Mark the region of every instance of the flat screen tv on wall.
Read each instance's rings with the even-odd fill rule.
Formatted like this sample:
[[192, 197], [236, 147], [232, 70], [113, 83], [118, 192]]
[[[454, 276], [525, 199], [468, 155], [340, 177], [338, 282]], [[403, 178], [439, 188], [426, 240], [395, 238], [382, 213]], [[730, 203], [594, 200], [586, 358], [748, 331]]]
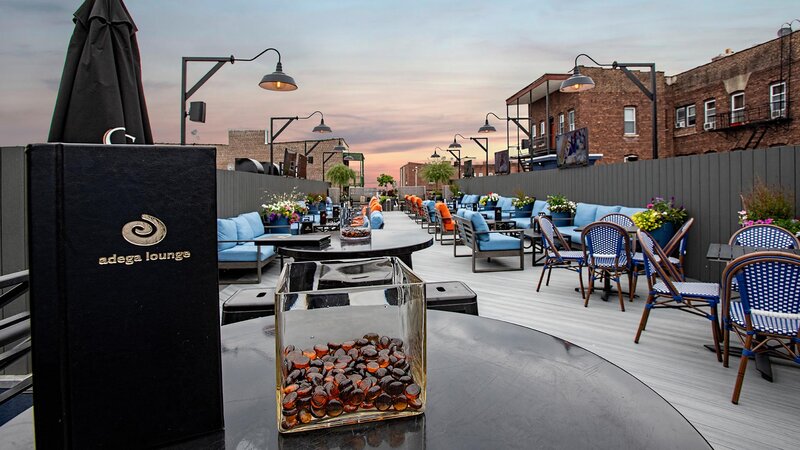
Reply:
[[307, 179], [307, 171], [308, 157], [307, 157], [301, 153], [297, 153], [296, 173], [296, 177], [302, 179]]
[[588, 128], [582, 128], [557, 136], [556, 143], [557, 162], [558, 168], [568, 168], [588, 165], [589, 161]]
[[494, 173], [497, 175], [510, 173], [510, 167], [509, 150], [503, 150], [494, 153]]

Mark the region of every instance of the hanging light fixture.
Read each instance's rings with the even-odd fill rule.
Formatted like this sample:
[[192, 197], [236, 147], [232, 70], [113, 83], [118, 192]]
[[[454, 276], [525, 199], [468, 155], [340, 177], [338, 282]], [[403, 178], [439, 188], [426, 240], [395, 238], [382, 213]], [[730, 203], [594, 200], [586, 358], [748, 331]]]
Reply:
[[333, 149], [333, 151], [339, 152], [343, 152], [347, 151], [347, 148], [343, 145], [341, 137], [338, 141], [338, 143]]

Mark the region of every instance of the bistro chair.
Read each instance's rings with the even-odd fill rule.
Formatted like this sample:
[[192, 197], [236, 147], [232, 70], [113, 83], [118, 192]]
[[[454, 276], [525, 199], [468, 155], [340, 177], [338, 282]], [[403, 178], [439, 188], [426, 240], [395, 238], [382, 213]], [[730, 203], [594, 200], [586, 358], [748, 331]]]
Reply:
[[[644, 265], [648, 286], [648, 296], [634, 341], [637, 345], [646, 326], [651, 310], [656, 308], [665, 309], [676, 309], [708, 319], [711, 323], [714, 346], [718, 360], [721, 360], [720, 343], [720, 332], [718, 322], [718, 310], [717, 306], [720, 300], [720, 288], [718, 283], [686, 282], [673, 264], [663, 262], [669, 260], [666, 254], [648, 232], [639, 230], [637, 234], [644, 256]], [[657, 276], [660, 280], [655, 282]]]
[[[677, 270], [680, 275], [680, 281], [685, 281], [684, 264], [684, 260], [686, 253], [686, 245], [688, 233], [694, 222], [694, 218], [689, 218], [679, 229], [663, 249], [663, 253], [667, 255], [674, 255], [677, 251], [677, 257], [673, 256], [668, 256], [668, 260]], [[645, 263], [645, 255], [641, 252], [637, 252], [633, 254], [634, 274], [634, 291], [638, 281], [639, 271], [639, 267], [643, 267]], [[660, 256], [654, 255], [658, 261]]]
[[[564, 269], [577, 272], [582, 296], [586, 293], [585, 292], [582, 276], [582, 270], [584, 263], [584, 256], [582, 251], [575, 251], [571, 250], [569, 245], [561, 234], [551, 221], [547, 217], [539, 216], [534, 219], [538, 222], [541, 231], [543, 252], [545, 256], [540, 277], [536, 291], [539, 292], [545, 272], [547, 272], [547, 277], [546, 286], [549, 286], [550, 277], [553, 268]], [[562, 250], [558, 250], [560, 245]]]
[[581, 240], [583, 244], [584, 261], [589, 271], [589, 287], [586, 293], [584, 306], [588, 307], [589, 299], [594, 289], [594, 282], [606, 276], [617, 284], [621, 311], [625, 312], [623, 296], [620, 283], [620, 279], [623, 274], [627, 275], [630, 292], [629, 294], [631, 302], [634, 294], [632, 287], [631, 241], [625, 229], [613, 222], [593, 222], [586, 226], [581, 235]]
[[[743, 345], [738, 372], [731, 401], [737, 405], [749, 357], [768, 351], [771, 356], [781, 357], [800, 364], [800, 291], [800, 256], [767, 251], [748, 254], [733, 260], [723, 271], [723, 323], [725, 327], [723, 365], [728, 368], [729, 354], [730, 330], [734, 331]], [[733, 300], [731, 292], [734, 278], [737, 282], [740, 296], [738, 300]]]
[[635, 225], [632, 219], [628, 216], [623, 214], [617, 213], [611, 213], [601, 217], [600, 221], [614, 223], [623, 227], [634, 227]]
[[734, 245], [765, 248], [766, 249], [795, 249], [800, 248], [800, 241], [790, 232], [782, 228], [769, 224], [757, 224], [741, 228], [732, 235], [729, 241], [729, 245]]

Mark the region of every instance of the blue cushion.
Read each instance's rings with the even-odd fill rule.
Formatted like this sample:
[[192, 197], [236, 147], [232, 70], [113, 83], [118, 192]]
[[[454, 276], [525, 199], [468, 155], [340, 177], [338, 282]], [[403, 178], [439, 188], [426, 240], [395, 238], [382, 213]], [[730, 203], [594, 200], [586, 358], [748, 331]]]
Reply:
[[371, 214], [370, 219], [370, 223], [372, 228], [375, 229], [379, 229], [383, 228], [384, 224], [384, 220], [381, 212], [380, 211], [376, 211]]
[[241, 216], [230, 219], [236, 224], [237, 234], [237, 240], [252, 240], [255, 235], [253, 229], [247, 219]]
[[647, 209], [645, 208], [636, 208], [624, 207], [624, 206], [620, 208], [619, 213], [631, 217], [636, 213], [641, 211], [645, 211]]
[[465, 217], [465, 218], [470, 220], [476, 233], [483, 233], [481, 234], [477, 234], [477, 241], [489, 241], [489, 235], [481, 232], [488, 232], [489, 228], [487, 223], [482, 215], [478, 212], [467, 211]]
[[517, 250], [521, 248], [520, 239], [502, 234], [492, 234], [488, 241], [479, 241], [478, 244], [480, 251], [506, 250]]
[[523, 218], [515, 218], [509, 219], [515, 222], [515, 228], [520, 229], [526, 229], [531, 227], [531, 219], [530, 217], [527, 217]]
[[597, 209], [599, 205], [582, 203], [577, 203], [577, 206], [573, 222], [574, 226], [583, 226], [588, 224], [594, 222]]
[[260, 214], [256, 212], [252, 212], [250, 213], [242, 214], [239, 216], [246, 219], [250, 225], [253, 230], [254, 236], [263, 235], [265, 230]]
[[456, 213], [457, 216], [461, 217], [465, 217], [465, 213], [467, 212], [467, 209], [461, 208], [459, 208]]
[[[218, 261], [223, 262], [255, 262], [258, 248], [254, 245], [241, 245], [218, 252]], [[261, 246], [259, 257], [262, 262], [275, 254], [275, 250], [274, 246]]]
[[551, 215], [551, 213], [549, 207], [549, 203], [548, 205], [545, 201], [545, 205], [543, 208], [541, 212], [545, 214], [546, 215]]
[[594, 221], [600, 221], [601, 218], [609, 214], [618, 213], [621, 207], [622, 206], [611, 206], [599, 205], [597, 208], [595, 217]]
[[496, 207], [498, 207], [505, 211], [511, 210], [514, 209], [512, 205], [512, 199], [510, 198], [504, 197], [500, 197], [496, 205]]
[[[217, 219], [217, 237], [218, 241], [227, 241], [231, 240], [235, 241], [237, 237], [236, 225], [234, 221], [230, 219]], [[236, 243], [218, 243], [218, 251], [220, 251], [231, 248], [236, 246]]]
[[547, 202], [542, 200], [536, 200], [533, 207], [532, 212], [532, 216], [538, 216], [541, 211], [542, 213], [544, 209], [547, 205]]
[[570, 225], [568, 226], [564, 226], [556, 227], [565, 239], [569, 237], [572, 244], [579, 244], [580, 246], [581, 240], [581, 233], [573, 230], [577, 227], [574, 225]]

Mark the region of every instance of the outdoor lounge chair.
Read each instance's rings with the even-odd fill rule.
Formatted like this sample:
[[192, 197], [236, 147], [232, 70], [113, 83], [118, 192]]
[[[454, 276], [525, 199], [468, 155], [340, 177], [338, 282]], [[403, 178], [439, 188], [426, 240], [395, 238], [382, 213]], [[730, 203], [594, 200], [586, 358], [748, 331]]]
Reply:
[[[446, 204], [440, 202], [435, 205], [436, 209], [435, 213], [437, 221], [437, 233], [438, 239], [441, 245], [454, 245], [456, 237], [455, 223]], [[450, 239], [445, 239], [445, 236], [450, 236]], [[444, 242], [448, 240], [448, 244]]]
[[593, 222], [585, 227], [580, 238], [583, 244], [584, 260], [589, 272], [589, 287], [586, 293], [584, 306], [588, 307], [589, 299], [594, 289], [594, 282], [606, 276], [616, 283], [619, 297], [621, 311], [625, 311], [623, 296], [620, 283], [620, 279], [623, 274], [627, 275], [630, 292], [629, 295], [631, 302], [634, 294], [632, 287], [632, 276], [631, 241], [625, 229], [612, 222]]
[[[718, 360], [722, 360], [719, 345], [720, 340], [718, 320], [719, 287], [718, 283], [690, 282], [685, 282], [673, 264], [663, 262], [668, 261], [668, 257], [649, 233], [639, 230], [637, 235], [645, 257], [644, 262], [645, 271], [648, 282], [648, 296], [634, 341], [638, 343], [642, 333], [646, 326], [651, 310], [657, 308], [677, 309], [706, 318], [711, 322], [713, 341]], [[657, 283], [653, 281], [656, 276], [660, 279]], [[707, 313], [703, 308], [708, 308]]]
[[545, 217], [536, 217], [535, 219], [539, 224], [539, 228], [541, 231], [543, 252], [545, 256], [539, 281], [536, 290], [538, 293], [539, 291], [546, 271], [547, 277], [546, 286], [549, 286], [550, 277], [553, 268], [565, 269], [577, 272], [580, 284], [581, 296], [583, 297], [585, 293], [582, 275], [582, 270], [584, 263], [584, 256], [582, 251], [574, 251], [569, 249], [569, 245], [551, 221]]
[[[797, 255], [766, 251], [747, 254], [732, 261], [723, 272], [723, 323], [725, 327], [723, 365], [728, 368], [730, 331], [734, 331], [742, 343], [743, 347], [738, 373], [731, 401], [737, 405], [749, 357], [764, 352], [770, 352], [770, 356], [785, 358], [800, 364], [800, 277], [800, 256]], [[732, 283], [735, 278], [738, 282], [740, 297], [737, 301], [732, 298]]]
[[[507, 270], [524, 270], [523, 230], [513, 229], [515, 230], [490, 231], [486, 222], [482, 215], [478, 212], [467, 211], [464, 218], [456, 216], [455, 218], [463, 243], [472, 250], [472, 269], [473, 273], [482, 272], [489, 272]], [[519, 256], [519, 269], [476, 269], [476, 258], [490, 258], [504, 256]]]
[[256, 245], [255, 240], [265, 234], [269, 228], [285, 229], [285, 226], [265, 227], [258, 212], [252, 212], [229, 219], [217, 219], [218, 257], [218, 269], [256, 269], [257, 275], [256, 280], [250, 283], [260, 283], [262, 268], [275, 258], [276, 250], [274, 246]]

